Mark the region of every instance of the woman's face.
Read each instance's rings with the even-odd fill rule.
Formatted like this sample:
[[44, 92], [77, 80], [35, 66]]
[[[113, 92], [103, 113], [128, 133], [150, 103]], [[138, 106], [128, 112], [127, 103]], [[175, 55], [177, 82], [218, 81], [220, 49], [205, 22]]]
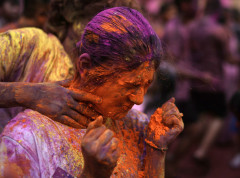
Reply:
[[105, 117], [109, 117], [113, 119], [120, 119], [124, 117], [132, 107], [135, 104], [140, 104], [143, 102], [143, 98], [145, 94], [153, 79], [154, 74], [155, 70], [153, 64], [152, 66], [149, 62], [145, 62], [140, 66], [138, 68], [128, 72], [121, 73], [116, 77], [110, 79], [101, 86], [96, 88], [93, 93], [96, 95], [102, 97], [103, 101], [101, 104], [95, 105], [94, 109], [100, 113]]

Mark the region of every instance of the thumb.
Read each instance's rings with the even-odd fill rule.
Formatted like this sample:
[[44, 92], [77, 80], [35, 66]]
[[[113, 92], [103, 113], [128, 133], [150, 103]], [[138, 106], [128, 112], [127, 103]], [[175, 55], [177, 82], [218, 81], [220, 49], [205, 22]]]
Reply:
[[94, 121], [89, 124], [86, 132], [87, 133], [92, 129], [96, 128], [101, 126], [103, 121], [103, 117], [102, 116], [98, 116]]

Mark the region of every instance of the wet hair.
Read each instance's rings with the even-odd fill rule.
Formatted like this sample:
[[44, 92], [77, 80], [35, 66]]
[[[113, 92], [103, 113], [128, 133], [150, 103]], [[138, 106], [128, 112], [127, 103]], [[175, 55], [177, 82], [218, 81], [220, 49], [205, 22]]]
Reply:
[[120, 6], [124, 6], [140, 10], [140, 9], [137, 5], [136, 0], [73, 0], [51, 0], [49, 13], [48, 16], [48, 20], [46, 26], [46, 31], [55, 35], [61, 40], [59, 41], [64, 41], [67, 35], [68, 27], [72, 25], [75, 27], [74, 31], [80, 38], [82, 34], [86, 23], [84, 25], [83, 19], [87, 22], [91, 20], [96, 14], [108, 8]]
[[50, 2], [50, 0], [24, 0], [24, 3], [23, 16], [29, 18], [34, 18], [38, 8], [42, 6], [47, 6]]
[[86, 53], [90, 54], [92, 67], [95, 67], [93, 76], [102, 78], [94, 79], [92, 77], [90, 82], [95, 80], [101, 83], [103, 78], [109, 77], [124, 71], [130, 71], [137, 68], [143, 63], [148, 61], [150, 64], [154, 65], [155, 69], [158, 67], [162, 55], [161, 42], [149, 23], [143, 16], [141, 13], [133, 9], [126, 7], [117, 7], [105, 10], [96, 15], [86, 26], [81, 41], [77, 45], [79, 48], [79, 55]]

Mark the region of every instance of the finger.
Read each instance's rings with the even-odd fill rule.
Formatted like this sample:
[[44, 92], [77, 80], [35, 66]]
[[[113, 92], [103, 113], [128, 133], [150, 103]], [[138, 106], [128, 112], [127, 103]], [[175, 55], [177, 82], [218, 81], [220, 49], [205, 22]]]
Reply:
[[163, 120], [163, 124], [170, 128], [169, 134], [172, 135], [177, 135], [183, 130], [184, 126], [182, 119], [179, 120], [177, 117], [173, 116], [170, 117], [170, 118]]
[[96, 128], [101, 126], [103, 121], [103, 117], [101, 116], [98, 117], [98, 118], [89, 124], [87, 129], [86, 133], [90, 131], [91, 129]]
[[102, 103], [102, 98], [94, 95], [90, 93], [85, 92], [85, 91], [74, 89], [73, 91], [72, 89], [70, 93], [73, 98], [77, 101], [85, 101], [93, 103], [98, 104]]
[[179, 121], [179, 119], [174, 115], [172, 115], [166, 118], [163, 118], [162, 121], [163, 124], [170, 128], [171, 128], [175, 125], [178, 125]]
[[119, 148], [118, 148], [112, 152], [111, 155], [112, 156], [109, 156], [107, 160], [109, 160], [107, 161], [111, 163], [109, 164], [112, 164], [114, 168], [115, 167], [120, 156], [121, 152]]
[[71, 83], [72, 79], [65, 79], [67, 80], [57, 81], [56, 83], [64, 87], [69, 87]]
[[179, 127], [181, 130], [181, 132], [184, 128], [184, 123], [181, 117], [179, 120]]
[[181, 133], [183, 131], [184, 127], [184, 122], [183, 124], [182, 119], [177, 125], [173, 125], [175, 126], [170, 130], [169, 134], [175, 136], [175, 137]]
[[162, 107], [162, 108], [163, 111], [167, 111], [168, 110], [176, 107], [177, 108], [175, 104], [170, 102], [168, 102], [163, 106], [165, 107]]
[[119, 139], [118, 139], [114, 137], [111, 141], [111, 150], [114, 151], [118, 148], [119, 144]]
[[170, 112], [163, 115], [163, 119], [164, 117], [166, 119], [172, 117], [170, 116], [174, 116], [179, 119], [182, 119], [183, 115], [183, 114], [179, 112], [177, 113], [170, 111]]
[[74, 128], [80, 129], [87, 128], [82, 125], [78, 123], [74, 120], [68, 117], [68, 116], [63, 115], [59, 118], [55, 120], [63, 124]]
[[104, 132], [98, 139], [99, 144], [97, 145], [100, 147], [102, 147], [111, 141], [114, 135], [114, 133], [110, 130], [108, 129], [104, 131]]
[[171, 103], [175, 103], [175, 98], [173, 97], [168, 101]]
[[98, 138], [105, 132], [106, 128], [103, 124], [102, 126], [99, 127], [91, 130], [87, 133], [85, 134], [84, 138], [88, 140], [88, 142], [90, 142], [97, 141], [98, 143]]
[[117, 149], [110, 153], [108, 153], [108, 155], [111, 154], [110, 156], [107, 156], [104, 158], [103, 159], [106, 165], [107, 164], [111, 165], [112, 168], [116, 167], [118, 159], [119, 159], [121, 152], [120, 148], [117, 148]]
[[66, 115], [73, 119], [74, 120], [78, 123], [86, 128], [87, 128], [88, 124], [92, 121], [91, 120], [75, 111], [71, 109], [68, 109], [64, 115]]
[[174, 105], [175, 101], [175, 98], [173, 97], [170, 99], [162, 105], [162, 109], [164, 109], [169, 103], [173, 103]]
[[[117, 163], [118, 160], [120, 156], [121, 152], [120, 148], [118, 147], [117, 146], [116, 150], [113, 151], [112, 156], [112, 161], [111, 159], [112, 163]], [[115, 166], [114, 165], [114, 167], [115, 167]]]
[[166, 116], [173, 115], [180, 116], [180, 113], [177, 107], [175, 106], [171, 108], [170, 108], [167, 110], [163, 112], [163, 117], [168, 117]]
[[103, 149], [98, 150], [98, 152], [97, 156], [99, 160], [106, 161], [109, 163], [113, 162], [110, 160], [113, 160], [113, 157], [117, 157], [118, 153], [117, 149], [118, 150], [119, 150], [118, 147], [118, 143], [119, 143], [117, 138], [113, 138], [108, 144], [103, 147], [101, 148]]
[[75, 110], [82, 115], [83, 115], [87, 117], [89, 117], [93, 119], [96, 119], [99, 115], [98, 113], [89, 107], [85, 104], [76, 102], [77, 101], [72, 100], [72, 101], [68, 103], [69, 107]]

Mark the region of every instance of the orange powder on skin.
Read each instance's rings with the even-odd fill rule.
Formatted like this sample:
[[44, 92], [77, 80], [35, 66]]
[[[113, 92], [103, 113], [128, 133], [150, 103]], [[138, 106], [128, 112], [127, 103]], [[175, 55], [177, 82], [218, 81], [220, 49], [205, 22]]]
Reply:
[[160, 138], [161, 136], [166, 134], [166, 131], [170, 130], [169, 129], [169, 128], [163, 125], [162, 122], [162, 118], [163, 112], [161, 108], [158, 108], [151, 117], [150, 122], [148, 127], [150, 135], [154, 134], [154, 140], [160, 140]]
[[141, 169], [141, 162], [139, 156], [140, 156], [142, 152], [140, 147], [142, 146], [138, 144], [138, 138], [139, 137], [135, 136], [140, 134], [130, 129], [125, 129], [122, 121], [118, 121], [119, 131], [115, 135], [119, 140], [119, 142], [118, 147], [119, 147], [121, 151], [121, 155], [119, 159], [118, 160], [117, 165], [114, 170], [113, 173], [116, 177], [127, 177], [135, 175], [138, 175], [138, 178], [143, 177], [144, 173]]

